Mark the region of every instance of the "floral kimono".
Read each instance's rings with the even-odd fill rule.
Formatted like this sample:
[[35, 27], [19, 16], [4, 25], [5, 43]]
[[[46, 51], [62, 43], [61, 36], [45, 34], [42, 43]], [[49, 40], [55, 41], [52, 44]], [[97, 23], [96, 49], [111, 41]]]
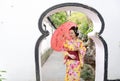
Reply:
[[[74, 41], [72, 40], [66, 40], [66, 42], [64, 44], [64, 50], [68, 49], [66, 50], [68, 51], [64, 51], [64, 62], [66, 65], [66, 70], [65, 81], [80, 81], [80, 75], [81, 67], [83, 67], [84, 56], [86, 51], [86, 49], [83, 45], [83, 42], [80, 40], [78, 39]], [[68, 58], [68, 54], [71, 54], [75, 56], [77, 58], [73, 59], [69, 57]], [[79, 47], [79, 51], [75, 51], [76, 46], [78, 49]]]

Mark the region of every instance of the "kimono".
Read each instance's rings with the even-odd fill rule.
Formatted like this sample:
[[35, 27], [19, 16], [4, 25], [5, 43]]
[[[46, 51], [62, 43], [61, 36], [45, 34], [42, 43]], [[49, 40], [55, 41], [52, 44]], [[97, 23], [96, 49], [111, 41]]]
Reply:
[[[83, 46], [83, 42], [79, 39], [78, 39], [74, 41], [72, 40], [66, 40], [63, 46], [64, 50], [64, 62], [66, 66], [66, 70], [65, 79], [64, 81], [80, 81], [80, 75], [81, 67], [83, 67], [84, 62], [84, 58], [86, 50], [87, 49]], [[71, 58], [67, 55], [70, 54], [71, 54], [75, 56], [77, 58], [73, 59]], [[75, 49], [76, 47], [80, 49], [77, 51]]]

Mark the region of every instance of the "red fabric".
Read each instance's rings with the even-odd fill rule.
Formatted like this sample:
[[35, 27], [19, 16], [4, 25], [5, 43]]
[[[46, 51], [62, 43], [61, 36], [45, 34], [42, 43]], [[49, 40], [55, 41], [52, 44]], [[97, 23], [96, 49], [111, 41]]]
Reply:
[[72, 26], [76, 26], [76, 24], [72, 22], [67, 22], [63, 24], [56, 29], [52, 36], [51, 41], [51, 48], [54, 50], [58, 51], [62, 51], [63, 47], [63, 43], [67, 40], [71, 39], [69, 35], [69, 30]]

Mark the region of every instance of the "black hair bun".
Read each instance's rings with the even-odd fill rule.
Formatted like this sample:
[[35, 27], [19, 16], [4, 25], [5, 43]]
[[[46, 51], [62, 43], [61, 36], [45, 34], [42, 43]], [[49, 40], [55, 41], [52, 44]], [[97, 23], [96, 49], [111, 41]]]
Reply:
[[78, 30], [78, 27], [75, 27], [76, 30]]
[[75, 33], [77, 37], [79, 34], [79, 33]]
[[75, 33], [77, 37], [79, 35], [78, 31], [78, 27], [77, 26], [73, 26], [68, 30], [73, 30]]

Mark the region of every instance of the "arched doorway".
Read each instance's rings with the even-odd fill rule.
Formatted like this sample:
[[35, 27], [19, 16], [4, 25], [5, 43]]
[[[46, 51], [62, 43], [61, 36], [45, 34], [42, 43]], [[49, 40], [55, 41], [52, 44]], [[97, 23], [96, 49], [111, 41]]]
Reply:
[[[95, 57], [96, 61], [95, 63], [96, 67], [95, 76], [95, 81], [107, 81], [107, 68], [106, 70], [107, 66], [107, 45], [103, 38], [100, 36], [102, 33], [104, 29], [104, 21], [102, 17], [98, 11], [93, 8], [89, 7], [89, 6], [77, 3], [66, 3], [62, 4], [56, 5], [50, 8], [44, 12], [41, 16], [39, 20], [39, 27], [40, 31], [42, 34], [38, 40], [36, 44], [35, 50], [35, 54], [36, 68], [36, 81], [38, 81], [42, 80], [41, 74], [42, 76], [41, 69], [41, 62], [40, 64], [41, 58], [41, 52], [42, 51], [38, 50], [43, 48], [41, 46], [44, 38], [48, 38], [46, 37], [49, 36], [55, 31], [53, 30], [48, 27], [45, 26], [47, 26], [46, 22], [50, 23], [49, 26], [54, 27], [55, 27], [54, 23], [51, 23], [51, 21], [49, 17], [53, 14], [61, 11], [66, 11], [70, 16], [71, 11], [75, 11], [84, 13], [86, 15], [92, 20], [94, 27], [93, 31], [92, 32], [88, 34], [88, 37], [93, 40], [94, 43], [96, 48], [96, 59]], [[50, 40], [49, 38], [48, 40]]]

